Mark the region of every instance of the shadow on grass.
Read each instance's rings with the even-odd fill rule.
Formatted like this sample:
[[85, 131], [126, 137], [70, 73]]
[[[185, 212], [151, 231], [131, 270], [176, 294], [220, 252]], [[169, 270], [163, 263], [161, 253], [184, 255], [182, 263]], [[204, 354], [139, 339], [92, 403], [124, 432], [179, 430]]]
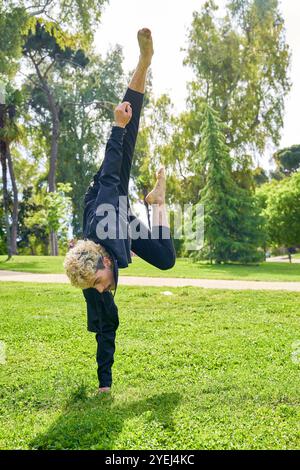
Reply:
[[113, 450], [119, 434], [122, 432], [124, 424], [127, 420], [137, 418], [146, 412], [147, 420], [153, 422], [158, 422], [160, 426], [168, 432], [173, 431], [174, 427], [172, 415], [180, 400], [180, 395], [177, 393], [167, 393], [157, 394], [144, 400], [125, 402], [120, 404], [116, 404], [113, 396], [97, 396], [89, 397], [87, 396], [85, 387], [79, 387], [66, 405], [62, 414], [45, 433], [38, 434], [29, 444], [29, 449], [96, 449]]

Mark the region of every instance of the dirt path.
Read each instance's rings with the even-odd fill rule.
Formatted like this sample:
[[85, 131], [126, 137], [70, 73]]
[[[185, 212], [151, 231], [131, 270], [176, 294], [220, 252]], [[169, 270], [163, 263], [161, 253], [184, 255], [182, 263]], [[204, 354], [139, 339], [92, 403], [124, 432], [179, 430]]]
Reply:
[[[140, 277], [126, 276], [120, 276], [119, 281], [119, 285], [142, 286], [177, 287], [195, 286], [194, 287], [221, 289], [244, 290], [275, 290], [300, 292], [300, 282], [277, 282], [255, 281], [225, 280], [202, 279], [172, 278]], [[21, 272], [0, 270], [0, 281], [17, 281], [24, 282], [47, 283], [70, 283], [65, 274], [50, 274], [28, 273]]]

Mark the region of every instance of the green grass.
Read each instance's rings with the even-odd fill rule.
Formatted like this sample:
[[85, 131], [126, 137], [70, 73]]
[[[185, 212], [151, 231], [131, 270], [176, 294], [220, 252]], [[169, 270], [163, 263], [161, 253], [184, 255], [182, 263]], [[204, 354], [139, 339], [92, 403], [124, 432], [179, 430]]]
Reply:
[[81, 293], [70, 286], [14, 283], [0, 283], [0, 340], [5, 343], [7, 359], [0, 367], [0, 449], [245, 449], [297, 449], [300, 443], [299, 424], [300, 351], [293, 351], [294, 343], [299, 340], [299, 311], [300, 293], [236, 292], [186, 288], [170, 289], [174, 296], [163, 296], [164, 288], [119, 287], [117, 297], [120, 319], [114, 368], [114, 386], [111, 398], [93, 396], [96, 388], [95, 340], [94, 335], [86, 331], [85, 303]]
[[64, 256], [59, 256], [55, 257], [51, 256], [14, 256], [8, 261], [6, 262], [7, 256], [1, 255], [0, 258], [0, 270], [7, 270], [24, 272], [41, 273], [64, 273], [63, 264]]
[[[213, 265], [202, 263], [193, 263], [190, 259], [178, 258], [175, 265], [171, 270], [162, 271], [148, 264], [139, 258], [133, 256], [133, 263], [126, 269], [120, 271], [121, 275], [136, 276], [170, 277], [189, 278], [212, 279], [235, 279], [246, 280], [269, 281], [300, 281], [300, 264], [278, 263], [263, 263], [259, 265]], [[63, 261], [64, 257], [26, 256], [13, 257], [10, 261], [6, 262], [6, 256], [0, 256], [0, 270], [3, 269], [27, 272], [40, 273], [63, 273]]]

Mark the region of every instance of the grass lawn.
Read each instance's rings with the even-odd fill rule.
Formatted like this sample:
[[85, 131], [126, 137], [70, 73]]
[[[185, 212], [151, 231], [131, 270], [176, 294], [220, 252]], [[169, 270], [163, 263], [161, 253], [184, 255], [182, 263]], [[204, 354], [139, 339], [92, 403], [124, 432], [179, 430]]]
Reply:
[[[278, 263], [263, 263], [259, 265], [213, 265], [202, 263], [194, 263], [189, 259], [181, 258], [177, 259], [176, 264], [172, 270], [162, 271], [148, 264], [137, 257], [133, 257], [133, 263], [126, 269], [120, 271], [121, 275], [136, 276], [170, 277], [189, 278], [216, 279], [234, 279], [247, 280], [270, 281], [300, 281], [300, 264]], [[10, 261], [6, 262], [6, 256], [0, 256], [0, 269], [39, 273], [64, 273], [63, 262], [64, 257], [30, 256], [21, 256], [13, 257]]]
[[[299, 341], [299, 310], [300, 294], [296, 293], [204, 290], [195, 288], [168, 289], [174, 296], [163, 296], [164, 288], [119, 287], [117, 296], [120, 318], [114, 369], [114, 384], [112, 398], [94, 396], [97, 384], [95, 356], [96, 344], [94, 335], [86, 331], [85, 303], [81, 293], [68, 285], [0, 283], [0, 339], [2, 347], [2, 363], [0, 367], [0, 449], [264, 449], [294, 449], [300, 446], [299, 422], [300, 351], [294, 351], [293, 343]], [[3, 354], [3, 344], [6, 348], [6, 363]]]

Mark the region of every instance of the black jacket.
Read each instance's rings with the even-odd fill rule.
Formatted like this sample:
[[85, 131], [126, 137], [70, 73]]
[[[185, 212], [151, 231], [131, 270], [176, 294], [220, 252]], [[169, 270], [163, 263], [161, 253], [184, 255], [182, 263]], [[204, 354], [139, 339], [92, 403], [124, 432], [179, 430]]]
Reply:
[[[85, 196], [84, 201], [83, 230], [84, 238], [91, 240], [102, 245], [113, 259], [114, 266], [115, 294], [118, 282], [118, 272], [119, 268], [125, 268], [132, 262], [130, 252], [130, 238], [128, 232], [128, 222], [130, 221], [127, 210], [123, 212], [124, 207], [119, 208], [119, 192], [120, 176], [123, 154], [123, 140], [126, 130], [122, 128], [114, 126], [106, 146], [105, 155], [103, 162], [99, 170], [95, 176]], [[87, 305], [87, 323], [88, 331], [99, 333], [101, 332], [101, 313], [102, 309], [113, 309], [117, 310], [112, 293], [108, 291], [101, 294], [94, 288], [82, 289]], [[115, 210], [116, 216], [116, 236], [104, 239], [99, 239], [97, 235], [99, 228], [104, 230], [107, 223], [107, 217], [108, 213], [102, 214], [97, 213], [97, 209], [100, 204], [111, 204]], [[120, 237], [119, 227], [126, 236]], [[129, 206], [128, 197], [127, 199], [126, 210]]]

